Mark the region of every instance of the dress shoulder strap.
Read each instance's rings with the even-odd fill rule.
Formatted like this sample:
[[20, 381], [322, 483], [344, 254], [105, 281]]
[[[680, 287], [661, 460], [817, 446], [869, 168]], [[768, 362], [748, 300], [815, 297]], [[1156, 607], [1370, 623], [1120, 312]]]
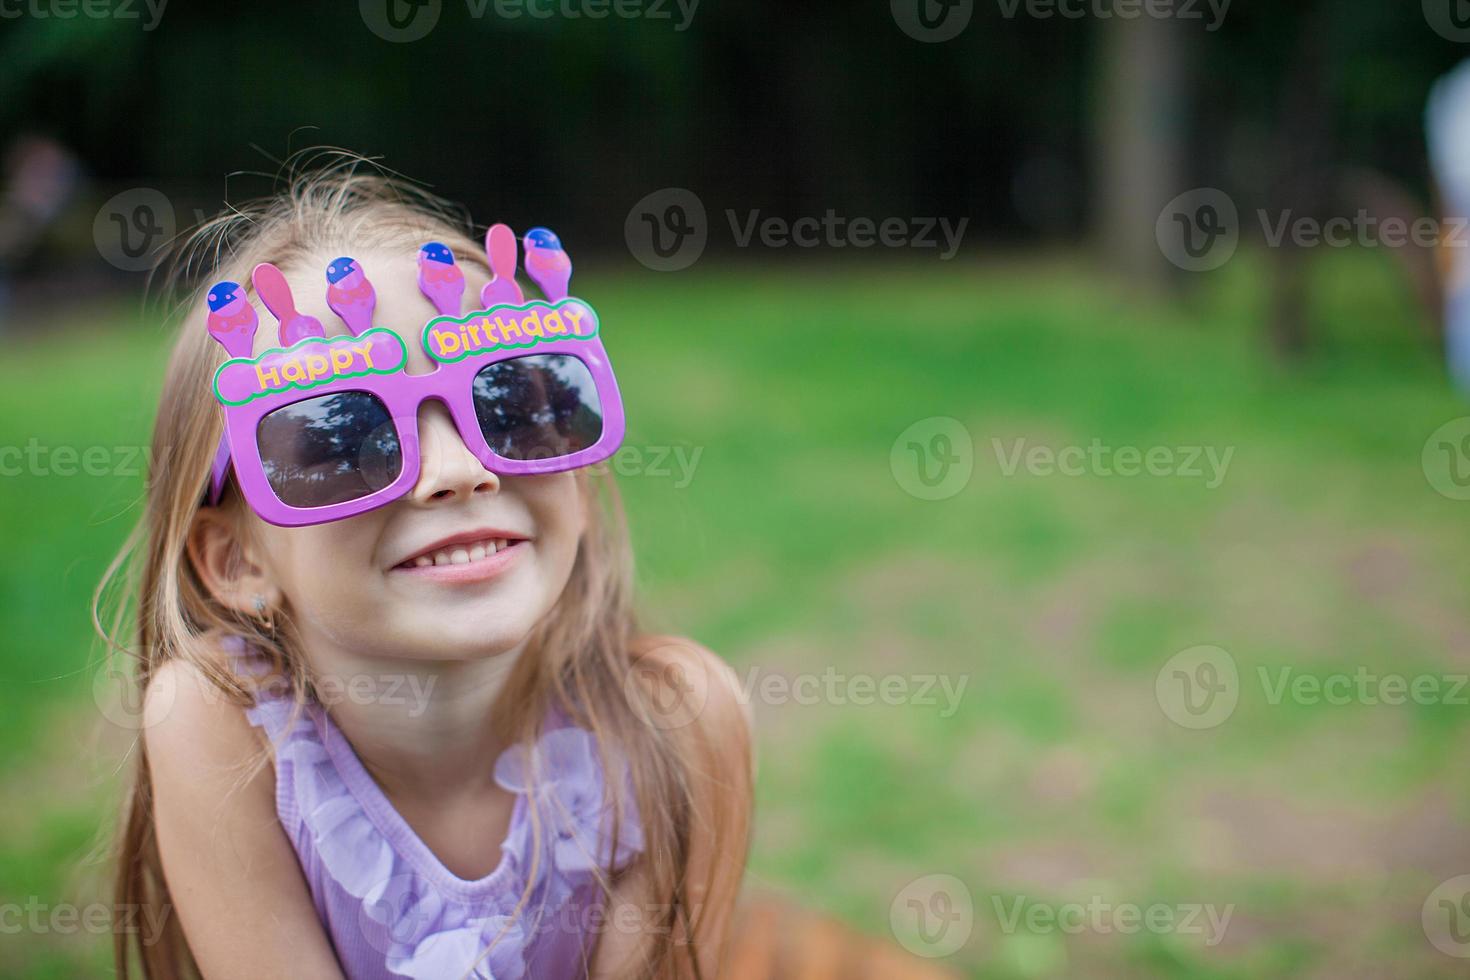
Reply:
[[291, 696], [289, 682], [282, 678], [270, 676], [271, 666], [266, 656], [239, 636], [231, 635], [222, 642], [232, 669], [240, 676], [250, 678], [256, 682], [255, 703], [244, 712], [252, 725], [263, 730], [277, 748], [291, 736], [293, 729], [310, 729], [310, 724], [296, 699]]

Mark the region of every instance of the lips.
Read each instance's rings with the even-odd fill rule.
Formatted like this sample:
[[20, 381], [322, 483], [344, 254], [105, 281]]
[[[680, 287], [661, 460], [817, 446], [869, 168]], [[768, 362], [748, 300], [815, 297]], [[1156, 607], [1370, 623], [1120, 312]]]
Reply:
[[498, 554], [512, 548], [526, 540], [523, 535], [497, 529], [480, 529], [454, 535], [440, 540], [416, 552], [393, 567], [403, 570], [473, 564], [493, 558]]

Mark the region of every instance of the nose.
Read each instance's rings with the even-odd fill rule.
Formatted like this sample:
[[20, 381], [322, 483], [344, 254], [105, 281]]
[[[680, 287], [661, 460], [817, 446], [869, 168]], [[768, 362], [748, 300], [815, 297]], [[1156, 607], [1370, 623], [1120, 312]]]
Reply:
[[467, 499], [476, 494], [497, 492], [501, 486], [498, 476], [490, 471], [469, 451], [446, 409], [441, 403], [431, 401], [423, 406], [419, 420], [419, 436], [421, 465], [419, 477], [407, 499], [418, 505], [429, 505], [436, 502]]

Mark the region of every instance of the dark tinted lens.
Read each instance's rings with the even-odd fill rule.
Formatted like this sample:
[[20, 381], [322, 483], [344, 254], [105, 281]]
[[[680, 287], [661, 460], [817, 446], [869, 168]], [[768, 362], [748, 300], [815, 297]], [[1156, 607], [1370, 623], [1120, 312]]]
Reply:
[[545, 459], [573, 454], [594, 445], [602, 435], [602, 408], [591, 373], [582, 361], [571, 355], [545, 355], [524, 356], [487, 365], [474, 379], [474, 400], [479, 425], [491, 449], [504, 458], [518, 460]]
[[257, 440], [265, 473], [279, 500], [291, 506], [306, 508], [327, 506], [364, 497], [390, 484], [402, 470], [402, 456], [398, 437], [385, 405], [375, 396], [366, 392], [346, 391], [304, 400], [269, 413], [258, 422]]

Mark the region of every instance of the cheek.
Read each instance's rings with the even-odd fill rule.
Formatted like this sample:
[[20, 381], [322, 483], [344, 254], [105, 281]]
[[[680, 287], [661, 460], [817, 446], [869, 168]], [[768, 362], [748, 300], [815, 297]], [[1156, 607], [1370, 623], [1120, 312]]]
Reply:
[[356, 518], [329, 524], [298, 528], [274, 528], [264, 540], [272, 573], [288, 601], [298, 605], [335, 605], [357, 593], [355, 576], [345, 573], [347, 569], [358, 567], [371, 559], [368, 542], [372, 540], [371, 531], [353, 528]]
[[534, 514], [541, 536], [560, 545], [574, 548], [585, 530], [587, 521], [584, 497], [576, 474], [568, 472], [528, 478], [530, 484], [523, 494]]

